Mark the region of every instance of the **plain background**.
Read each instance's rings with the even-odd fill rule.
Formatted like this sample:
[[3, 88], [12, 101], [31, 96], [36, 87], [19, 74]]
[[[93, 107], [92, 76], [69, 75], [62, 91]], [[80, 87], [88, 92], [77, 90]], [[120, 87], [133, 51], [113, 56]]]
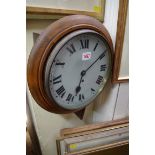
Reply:
[[[24, 0], [5, 1], [3, 0], [0, 6], [0, 56], [0, 106], [1, 104], [0, 113], [0, 119], [1, 125], [0, 129], [1, 147], [0, 154], [10, 155], [21, 155], [26, 154], [26, 1]], [[129, 60], [130, 68], [129, 66], [130, 84], [130, 123], [130, 155], [138, 155], [155, 154], [154, 144], [155, 134], [155, 94], [154, 92], [155, 84], [155, 23], [154, 19], [155, 11], [155, 2], [151, 0], [129, 0], [129, 49], [130, 53]]]

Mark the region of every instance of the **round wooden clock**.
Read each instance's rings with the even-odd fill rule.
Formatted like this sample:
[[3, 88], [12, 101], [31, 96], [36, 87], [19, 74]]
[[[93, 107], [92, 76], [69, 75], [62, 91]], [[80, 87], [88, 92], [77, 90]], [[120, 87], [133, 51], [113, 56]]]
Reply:
[[77, 111], [83, 108], [93, 101], [99, 94], [103, 89], [107, 82], [110, 76], [112, 69], [112, 59], [113, 47], [110, 35], [104, 26], [98, 21], [94, 18], [82, 15], [71, 15], [63, 18], [53, 23], [44, 30], [39, 37], [36, 42], [30, 54], [27, 67], [27, 75], [28, 85], [31, 93], [33, 97], [40, 106], [45, 109], [51, 112], [58, 113], [69, 113]]

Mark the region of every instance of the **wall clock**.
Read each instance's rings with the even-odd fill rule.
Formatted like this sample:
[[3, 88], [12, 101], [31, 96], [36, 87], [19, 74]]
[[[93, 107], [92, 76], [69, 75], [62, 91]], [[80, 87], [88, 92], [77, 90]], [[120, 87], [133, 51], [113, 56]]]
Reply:
[[111, 74], [112, 68], [112, 59], [113, 47], [110, 35], [104, 26], [98, 21], [94, 18], [82, 15], [71, 15], [63, 18], [53, 23], [44, 30], [39, 37], [36, 42], [30, 54], [27, 66], [27, 75], [28, 85], [31, 93], [33, 97], [40, 106], [45, 109], [51, 112], [58, 113], [69, 113], [77, 111], [84, 108], [96, 98], [103, 89], [108, 81]]

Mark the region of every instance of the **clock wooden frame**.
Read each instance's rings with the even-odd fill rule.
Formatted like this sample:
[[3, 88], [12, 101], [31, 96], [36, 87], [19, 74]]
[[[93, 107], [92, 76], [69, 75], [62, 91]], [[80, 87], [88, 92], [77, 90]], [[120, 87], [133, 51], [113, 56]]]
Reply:
[[91, 17], [83, 15], [73, 15], [71, 16], [67, 16], [59, 20], [58, 20], [47, 27], [40, 35], [30, 53], [27, 66], [27, 79], [29, 88], [32, 95], [35, 100], [40, 106], [48, 111], [61, 114], [69, 113], [81, 110], [79, 109], [75, 110], [71, 110], [65, 109], [56, 104], [55, 101], [48, 97], [45, 90], [44, 85], [44, 71], [46, 64], [46, 62], [52, 50], [59, 41], [64, 37], [70, 33], [79, 30], [84, 29], [88, 29], [93, 30], [97, 32], [106, 40], [108, 44], [110, 49], [111, 55], [113, 58], [113, 47], [111, 38], [108, 32], [104, 26], [97, 20]]

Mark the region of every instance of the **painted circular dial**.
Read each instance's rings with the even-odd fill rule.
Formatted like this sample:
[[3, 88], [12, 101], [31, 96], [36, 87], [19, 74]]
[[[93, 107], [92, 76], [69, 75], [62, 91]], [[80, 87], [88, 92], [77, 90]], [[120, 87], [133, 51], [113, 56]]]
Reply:
[[44, 83], [46, 91], [49, 97], [55, 100], [56, 103], [61, 107], [71, 110], [78, 109], [84, 107], [92, 101], [100, 92], [103, 88], [107, 81], [109, 77], [111, 68], [111, 56], [110, 49], [106, 41], [96, 32], [91, 30], [83, 29], [84, 30], [79, 30], [72, 33], [66, 36], [56, 45], [54, 49], [51, 50], [51, 53], [47, 61], [45, 69], [45, 81]]

